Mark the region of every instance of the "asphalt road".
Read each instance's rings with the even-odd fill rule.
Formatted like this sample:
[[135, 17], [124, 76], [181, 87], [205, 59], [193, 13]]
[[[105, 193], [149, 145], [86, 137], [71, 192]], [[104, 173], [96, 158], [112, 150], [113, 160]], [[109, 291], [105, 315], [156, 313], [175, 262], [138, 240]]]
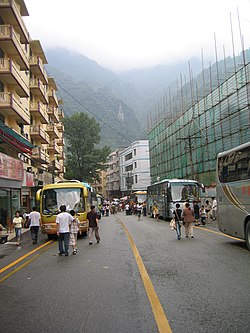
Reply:
[[[0, 332], [75, 332], [96, 333], [159, 332], [152, 308], [137, 265], [124, 225], [131, 236], [139, 252], [172, 331], [178, 333], [218, 332], [223, 333], [250, 333], [250, 266], [249, 262], [250, 254], [242, 242], [228, 238], [218, 232], [216, 226], [210, 225], [206, 228], [196, 228], [194, 240], [183, 238], [177, 242], [175, 232], [171, 231], [167, 222], [143, 217], [139, 222], [135, 216], [125, 216], [124, 212], [116, 215], [102, 218], [100, 224], [101, 243], [90, 246], [86, 237], [78, 240], [78, 252], [77, 256], [62, 257], [58, 256], [58, 243], [53, 242], [28, 256], [0, 273]], [[12, 244], [0, 244], [0, 272], [9, 264], [45, 244], [46, 238], [41, 235], [37, 245], [33, 245], [28, 232], [22, 239], [22, 246], [18, 248]]]

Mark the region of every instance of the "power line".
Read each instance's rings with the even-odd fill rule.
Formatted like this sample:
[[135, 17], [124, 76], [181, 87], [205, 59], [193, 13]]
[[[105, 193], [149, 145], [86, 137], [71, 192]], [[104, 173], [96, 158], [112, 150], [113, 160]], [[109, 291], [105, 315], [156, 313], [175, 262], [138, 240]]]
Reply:
[[[98, 116], [93, 113], [93, 111], [92, 111], [84, 105], [77, 99], [67, 91], [58, 83], [57, 84], [58, 86], [76, 102], [87, 111], [93, 116], [98, 119], [101, 123], [105, 125], [112, 130], [118, 134], [118, 135], [127, 140], [129, 140], [128, 136], [126, 136], [121, 133], [117, 130], [111, 126]], [[72, 112], [71, 115], [73, 115]]]

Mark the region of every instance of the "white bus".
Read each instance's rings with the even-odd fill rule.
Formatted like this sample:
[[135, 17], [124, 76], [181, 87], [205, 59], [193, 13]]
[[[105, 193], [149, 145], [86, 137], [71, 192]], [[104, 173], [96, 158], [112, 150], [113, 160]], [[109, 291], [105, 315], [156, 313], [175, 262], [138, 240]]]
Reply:
[[195, 201], [200, 202], [201, 198], [201, 187], [204, 192], [204, 186], [196, 181], [195, 180], [181, 179], [165, 179], [150, 185], [147, 189], [147, 212], [152, 215], [152, 208], [154, 204], [157, 204], [159, 211], [159, 216], [166, 220], [172, 219], [173, 215], [172, 213], [175, 208], [175, 203], [180, 203], [182, 209], [184, 204], [184, 203], [188, 201], [191, 203]]
[[229, 235], [245, 240], [250, 251], [250, 142], [247, 143], [239, 146], [227, 151], [218, 154], [217, 161], [217, 184], [218, 226], [220, 231]]

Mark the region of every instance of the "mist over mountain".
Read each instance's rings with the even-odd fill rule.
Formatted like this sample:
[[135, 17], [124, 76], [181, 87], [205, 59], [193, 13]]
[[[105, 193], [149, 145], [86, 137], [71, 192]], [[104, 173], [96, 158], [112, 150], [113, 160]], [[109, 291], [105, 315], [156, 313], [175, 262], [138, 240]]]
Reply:
[[[141, 139], [147, 139], [147, 115], [151, 112], [155, 110], [158, 102], [167, 92], [170, 85], [173, 92], [178, 90], [178, 85], [177, 80], [180, 80], [180, 74], [189, 81], [190, 71], [191, 67], [192, 75], [197, 81], [197, 86], [202, 87], [202, 76], [198, 74], [202, 71], [201, 60], [194, 58], [190, 60], [190, 68], [186, 62], [184, 63], [174, 63], [167, 65], [158, 65], [153, 68], [133, 70], [120, 73], [115, 73], [108, 69], [104, 68], [94, 61], [81, 54], [73, 52], [63, 48], [56, 48], [45, 51], [49, 63], [46, 68], [49, 75], [55, 77], [59, 90], [60, 95], [64, 101], [64, 111], [66, 115], [70, 115], [76, 112], [85, 112], [94, 117], [101, 124], [101, 145], [108, 145], [113, 149], [120, 147], [127, 147], [131, 142]], [[204, 74], [207, 80], [211, 73], [214, 78], [217, 74], [217, 68], [214, 64], [212, 71], [204, 70]], [[219, 71], [222, 72], [225, 64], [222, 60], [218, 65]], [[227, 60], [228, 66], [233, 66], [233, 59], [229, 57]], [[249, 57], [249, 49], [247, 54]], [[238, 62], [242, 62], [241, 58]]]

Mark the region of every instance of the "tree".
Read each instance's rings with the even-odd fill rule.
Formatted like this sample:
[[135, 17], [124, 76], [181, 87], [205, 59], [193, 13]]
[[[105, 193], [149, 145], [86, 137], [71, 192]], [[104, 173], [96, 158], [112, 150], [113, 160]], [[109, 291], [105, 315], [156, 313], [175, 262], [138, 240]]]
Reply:
[[76, 113], [71, 116], [64, 118], [66, 146], [66, 172], [65, 179], [76, 179], [80, 181], [91, 182], [98, 179], [98, 174], [97, 170], [104, 170], [107, 157], [110, 153], [110, 148], [106, 146], [102, 148], [95, 147], [100, 143], [100, 126], [94, 118], [90, 118], [87, 114], [82, 112], [80, 113]]

